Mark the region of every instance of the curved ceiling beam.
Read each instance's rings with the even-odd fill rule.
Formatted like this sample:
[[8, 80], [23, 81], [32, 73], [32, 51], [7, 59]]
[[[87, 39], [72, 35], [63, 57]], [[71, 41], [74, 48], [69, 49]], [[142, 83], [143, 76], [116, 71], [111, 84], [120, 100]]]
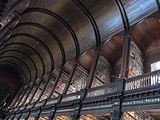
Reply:
[[160, 11], [160, 1], [158, 0], [156, 0], [159, 11]]
[[46, 70], [45, 69], [45, 64], [41, 55], [41, 54], [32, 47], [24, 43], [21, 43], [15, 42], [13, 43], [5, 44], [5, 47], [8, 47], [14, 45], [18, 45], [29, 48], [30, 49], [34, 52], [35, 52], [38, 57], [40, 60], [42, 64], [43, 71], [42, 76], [44, 75]]
[[25, 62], [18, 58], [14, 56], [2, 56], [4, 57], [0, 57], [0, 62], [1, 60], [5, 61], [2, 59], [10, 58], [15, 59], [17, 62], [17, 59], [20, 63], [24, 64], [24, 65], [26, 68], [29, 74], [29, 81], [31, 81], [31, 77], [32, 75], [30, 70], [28, 66]]
[[130, 26], [127, 14], [123, 5], [121, 1], [122, 0], [115, 0], [115, 2], [117, 5], [119, 9], [121, 16], [124, 28], [124, 35], [126, 35], [130, 33]]
[[49, 34], [57, 43], [58, 44], [62, 54], [62, 67], [64, 65], [66, 60], [65, 57], [65, 51], [63, 46], [60, 40], [51, 30], [44, 26], [38, 23], [28, 22], [21, 22], [23, 23], [19, 23], [14, 29], [22, 26], [31, 26], [38, 27], [38, 28], [43, 30]]
[[78, 58], [80, 54], [80, 48], [78, 39], [76, 34], [69, 24], [61, 17], [52, 11], [46, 10], [48, 9], [38, 8], [30, 8], [26, 9], [26, 11], [21, 15], [24, 15], [28, 13], [37, 12], [44, 13], [48, 15], [53, 17], [54, 18], [55, 18], [65, 26], [70, 33], [74, 41], [76, 49], [76, 58]]
[[7, 61], [0, 61], [0, 64], [4, 64], [5, 63], [10, 64], [14, 66], [18, 69], [20, 70], [20, 73], [21, 71], [24, 77], [24, 86], [26, 82], [27, 80], [27, 79], [26, 75], [24, 71], [19, 65], [14, 63], [15, 62]]
[[31, 61], [35, 69], [36, 74], [36, 78], [37, 78], [38, 70], [36, 65], [32, 58], [26, 54], [21, 51], [17, 50], [5, 50], [1, 52], [0, 51], [0, 56], [6, 53], [15, 52], [17, 52], [24, 55], [25, 56]]
[[97, 24], [95, 20], [87, 8], [78, 0], [71, 0], [82, 10], [89, 20], [93, 28], [96, 40], [96, 45], [98, 50], [99, 49], [101, 44], [101, 38], [99, 30]]
[[10, 38], [18, 37], [19, 36], [24, 36], [35, 40], [39, 42], [47, 51], [50, 58], [51, 64], [51, 71], [53, 71], [54, 67], [54, 61], [53, 56], [50, 50], [46, 44], [41, 40], [35, 36], [30, 34], [24, 33], [16, 33], [18, 34], [14, 34], [10, 36], [11, 37], [6, 41], [10, 41], [11, 39]]

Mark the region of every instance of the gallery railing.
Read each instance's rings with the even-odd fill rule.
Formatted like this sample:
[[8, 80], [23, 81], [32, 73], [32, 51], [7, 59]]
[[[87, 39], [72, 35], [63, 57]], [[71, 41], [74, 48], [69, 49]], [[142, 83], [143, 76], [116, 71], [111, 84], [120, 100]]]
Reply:
[[109, 95], [113, 95], [122, 91], [123, 81], [121, 80], [116, 80], [118, 81], [105, 85], [90, 89], [87, 91], [87, 96], [85, 97], [89, 98], [98, 96]]
[[152, 72], [142, 75], [138, 76], [132, 78], [126, 79], [125, 84], [125, 92], [128, 93], [139, 91], [141, 92], [145, 90], [155, 89], [159, 88], [160, 82], [160, 70]]
[[[82, 100], [81, 110], [91, 110], [94, 108], [98, 108], [98, 110], [103, 109], [110, 109], [110, 111], [113, 107], [115, 110], [115, 106], [119, 106], [120, 104], [119, 102], [121, 98], [122, 100], [122, 108], [125, 107], [129, 107], [133, 105], [129, 103], [134, 103], [134, 105], [139, 105], [144, 104], [140, 101], [144, 102], [144, 101], [153, 103], [154, 100], [156, 100], [155, 102], [159, 104], [160, 103], [160, 99], [156, 98], [158, 97], [156, 96], [160, 94], [152, 94], [152, 92], [155, 93], [154, 91], [160, 90], [160, 70], [152, 72], [149, 73], [134, 77], [123, 80], [118, 80], [112, 83], [98, 87], [94, 88], [88, 89], [84, 100], [81, 99], [83, 92], [81, 91], [74, 93], [69, 94], [62, 96], [60, 103], [58, 98], [53, 98], [49, 100], [46, 100], [45, 104], [35, 103], [34, 107], [29, 107], [31, 108], [26, 111], [26, 110], [30, 105], [26, 106], [28, 107], [23, 107], [23, 109], [15, 109], [14, 112], [10, 113], [9, 115], [15, 114], [19, 113], [18, 110], [26, 114], [29, 110], [37, 108], [42, 110], [42, 114], [44, 109], [46, 112], [48, 108], [48, 110], [53, 111], [54, 105], [58, 108], [57, 112], [60, 111], [65, 113], [66, 112], [72, 108], [77, 109], [80, 100]], [[149, 96], [151, 96], [151, 98], [145, 98]], [[145, 97], [144, 99], [144, 93], [146, 92]], [[51, 109], [52, 106], [52, 110]]]

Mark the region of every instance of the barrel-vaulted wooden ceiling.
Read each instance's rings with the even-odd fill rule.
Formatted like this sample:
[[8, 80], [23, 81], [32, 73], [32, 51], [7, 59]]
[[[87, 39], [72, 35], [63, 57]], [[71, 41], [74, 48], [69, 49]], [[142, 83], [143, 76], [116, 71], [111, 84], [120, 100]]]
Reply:
[[[18, 78], [12, 77], [12, 80], [9, 79], [4, 76], [0, 77], [2, 79], [8, 79], [8, 81], [14, 81], [16, 83], [13, 90], [17, 90], [21, 84], [21, 86], [37, 79], [41, 79], [46, 74], [55, 72], [56, 68], [62, 68], [64, 65], [64, 70], [69, 74], [76, 59], [86, 70], [90, 70], [91, 63], [94, 57], [94, 49], [100, 49], [102, 55], [106, 57], [113, 66], [121, 59], [123, 43], [123, 33], [131, 32], [131, 35], [142, 51], [146, 50], [149, 46], [151, 41], [159, 38], [160, 27], [159, 25], [160, 19], [155, 17], [143, 19], [158, 12], [158, 8], [160, 7], [159, 0], [84, 0], [22, 0], [12, 7], [8, 14], [7, 23], [5, 18], [0, 21], [7, 25], [2, 27], [0, 35], [1, 37], [0, 67], [0, 71], [5, 65], [8, 70], [4, 75], [8, 73], [16, 73]], [[144, 20], [133, 27], [131, 27], [141, 20]]]

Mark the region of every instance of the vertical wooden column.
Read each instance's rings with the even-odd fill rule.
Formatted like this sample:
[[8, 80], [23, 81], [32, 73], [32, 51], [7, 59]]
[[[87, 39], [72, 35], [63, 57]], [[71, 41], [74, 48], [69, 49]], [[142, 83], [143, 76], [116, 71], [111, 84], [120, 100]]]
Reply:
[[[41, 84], [43, 80], [43, 78], [40, 80], [39, 80], [38, 84], [33, 94], [32, 95], [31, 99], [30, 99], [28, 104], [32, 104], [31, 103], [35, 95], [38, 90], [38, 89]], [[28, 119], [31, 113], [31, 111], [29, 111], [29, 113], [26, 119]], [[34, 87], [34, 83], [32, 88], [33, 90]], [[31, 93], [32, 89], [31, 91], [28, 93]], [[36, 82], [36, 81], [35, 80], [35, 82]]]
[[35, 84], [36, 80], [32, 83], [31, 84], [29, 91], [24, 100], [22, 104], [23, 105], [24, 105], [30, 94]]
[[88, 79], [86, 87], [87, 89], [91, 88], [93, 81], [96, 69], [99, 58], [100, 54], [100, 50], [98, 49], [99, 50], [95, 50], [94, 57], [91, 67], [88, 77], [87, 81]]
[[[17, 90], [9, 101], [9, 103], [7, 103], [7, 107], [11, 107], [10, 108], [14, 105], [15, 101], [19, 100], [16, 98], [20, 95], [19, 94], [18, 90]], [[23, 91], [23, 90], [22, 89], [22, 91]]]
[[56, 79], [51, 91], [50, 96], [49, 94], [48, 98], [49, 100], [52, 96], [54, 92], [60, 78], [62, 74], [62, 69], [61, 67], [57, 78]]
[[80, 102], [78, 111], [73, 115], [73, 120], [77, 120], [80, 119], [80, 114], [82, 106], [82, 101], [85, 99], [86, 95], [88, 89], [91, 88], [93, 81], [95, 73], [96, 68], [100, 54], [100, 50], [98, 49], [96, 49], [94, 55], [94, 59], [92, 63], [90, 71], [88, 76], [86, 88], [81, 90], [81, 101]]
[[123, 50], [122, 55], [122, 59], [123, 59], [121, 67], [120, 78], [123, 79], [128, 77], [129, 67], [129, 61], [130, 51], [130, 47], [131, 37], [129, 35], [125, 35], [124, 37]]
[[47, 87], [48, 84], [50, 80], [50, 75], [49, 75], [43, 89], [38, 98], [36, 102], [40, 101], [41, 98], [44, 92]]
[[38, 89], [41, 84], [43, 80], [43, 78], [39, 81], [34, 93], [33, 93], [31, 98], [28, 104], [30, 104], [32, 101], [35, 95], [38, 90]]
[[12, 95], [9, 95], [6, 97], [5, 104], [3, 107], [7, 107], [5, 108], [9, 107], [9, 106], [15, 97], [17, 93], [17, 92]]
[[23, 94], [20, 98], [16, 106], [14, 107], [18, 107], [26, 93], [28, 89], [26, 87], [26, 89]]
[[[20, 100], [16, 106], [17, 108], [23, 99], [24, 96], [25, 98], [25, 95], [27, 91], [27, 90], [31, 89], [33, 88], [29, 85], [33, 83], [33, 87], [34, 85], [34, 84], [36, 80], [32, 82], [30, 81], [27, 86], [24, 93], [23, 94], [20, 99]], [[29, 95], [26, 95], [26, 99], [28, 96]], [[22, 104], [23, 106], [23, 104], [25, 100], [24, 100]], [[30, 93], [31, 92], [27, 93], [30, 94]], [[30, 88], [30, 87], [31, 87], [32, 88]], [[30, 90], [30, 91], [31, 91], [32, 90]]]
[[[47, 86], [49, 82], [50, 78], [50, 75], [49, 77], [48, 75], [47, 80], [45, 84], [43, 89], [38, 98], [35, 102], [38, 102], [41, 98], [41, 97]], [[40, 113], [36, 113], [38, 114], [38, 118], [35, 118], [38, 120]], [[20, 119], [20, 118], [22, 115], [22, 113], [21, 113], [18, 119]], [[46, 80], [46, 77], [44, 77], [44, 80]], [[39, 84], [39, 87], [38, 88], [41, 86]], [[35, 94], [34, 95], [37, 93], [35, 91]], [[40, 81], [42, 82], [42, 80]], [[43, 83], [41, 83], [41, 84], [42, 84]], [[37, 90], [38, 90], [39, 89], [37, 89]], [[34, 97], [35, 96], [33, 96], [33, 97]], [[34, 105], [35, 105], [35, 104], [34, 103]]]
[[129, 62], [130, 50], [130, 46], [131, 38], [129, 34], [127, 35], [125, 35], [123, 41], [124, 39], [123, 43], [123, 47], [122, 58], [122, 62], [120, 74], [120, 79], [123, 79], [122, 90], [120, 101], [119, 109], [115, 111], [112, 111], [111, 114], [111, 120], [122, 120], [123, 116], [123, 113], [121, 111], [122, 107], [123, 97], [125, 86], [125, 79], [128, 78], [129, 66]]
[[67, 83], [62, 94], [62, 96], [66, 94], [67, 94], [67, 92], [69, 88], [72, 81], [72, 79], [76, 70], [76, 69], [78, 65], [77, 61], [75, 61], [75, 63], [71, 72]]
[[32, 88], [33, 90], [35, 83], [36, 85], [36, 78], [34, 81], [30, 83], [28, 87], [29, 87], [29, 91], [24, 100], [22, 104], [21, 105], [21, 106], [24, 105], [29, 96], [32, 91]]
[[[15, 102], [14, 105], [17, 105], [15, 107], [13, 105], [14, 109], [11, 110], [14, 111], [15, 108], [17, 108], [21, 102], [27, 90], [27, 89], [25, 91], [22, 96], [20, 96], [21, 94], [17, 98]], [[16, 115], [15, 113], [12, 119], [14, 119]], [[18, 103], [17, 103], [18, 98], [20, 97], [20, 100], [18, 101]], [[8, 116], [7, 118], [11, 116]], [[17, 111], [19, 111], [19, 109]], [[16, 103], [17, 103], [17, 104]], [[20, 107], [19, 107], [20, 108]]]
[[[47, 78], [47, 80], [42, 91], [41, 92], [37, 100], [35, 101], [38, 102], [39, 102], [48, 84], [50, 80], [50, 74]], [[40, 116], [41, 112], [41, 111], [40, 109], [39, 113], [36, 114], [38, 114], [36, 118], [34, 119], [37, 120], [38, 120]]]
[[[27, 92], [28, 89], [29, 90], [28, 94], [27, 94], [25, 99], [21, 105], [21, 106], [24, 105], [24, 104], [32, 90], [36, 81], [36, 80], [32, 83], [34, 84], [30, 87], [32, 88], [26, 89], [25, 93], [22, 95], [22, 97], [16, 106], [17, 107], [18, 107], [23, 99], [23, 97], [24, 97], [26, 92]], [[14, 119], [16, 116], [16, 114], [15, 114], [12, 119]], [[28, 83], [28, 88], [30, 86]], [[19, 108], [17, 111], [19, 111], [20, 107]]]
[[10, 105], [10, 109], [13, 109], [21, 94], [22, 92], [23, 94], [23, 90], [25, 89], [22, 89], [21, 93], [20, 91], [17, 92], [15, 96]]
[[119, 120], [123, 119], [123, 114], [121, 110], [122, 108], [123, 97], [125, 86], [125, 80], [128, 76], [128, 72], [129, 68], [128, 69], [129, 64], [129, 60], [130, 44], [130, 39], [131, 41], [130, 37], [131, 39], [130, 34], [130, 25], [128, 17], [125, 9], [121, 0], [115, 0], [115, 2], [117, 5], [119, 9], [121, 16], [122, 21], [124, 26], [124, 30], [123, 45], [122, 58], [122, 62], [120, 74], [120, 79], [124, 80], [122, 82], [121, 97], [119, 101], [119, 109], [115, 111], [112, 111], [111, 114], [111, 120]]
[[[72, 79], [73, 77], [78, 64], [76, 60], [76, 63], [75, 63], [71, 72], [67, 83], [60, 98], [58, 102], [59, 104], [61, 102], [63, 95], [65, 95], [67, 92], [72, 81]], [[54, 112], [50, 117], [51, 120], [55, 117], [56, 110], [56, 108]]]

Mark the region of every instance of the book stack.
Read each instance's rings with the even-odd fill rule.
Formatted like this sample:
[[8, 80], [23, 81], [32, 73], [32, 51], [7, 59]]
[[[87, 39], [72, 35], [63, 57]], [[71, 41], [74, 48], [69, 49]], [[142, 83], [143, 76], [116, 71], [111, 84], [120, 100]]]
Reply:
[[128, 77], [132, 77], [140, 75], [143, 73], [143, 58], [142, 53], [135, 43], [132, 41], [131, 40], [130, 50], [129, 65], [129, 72]]

